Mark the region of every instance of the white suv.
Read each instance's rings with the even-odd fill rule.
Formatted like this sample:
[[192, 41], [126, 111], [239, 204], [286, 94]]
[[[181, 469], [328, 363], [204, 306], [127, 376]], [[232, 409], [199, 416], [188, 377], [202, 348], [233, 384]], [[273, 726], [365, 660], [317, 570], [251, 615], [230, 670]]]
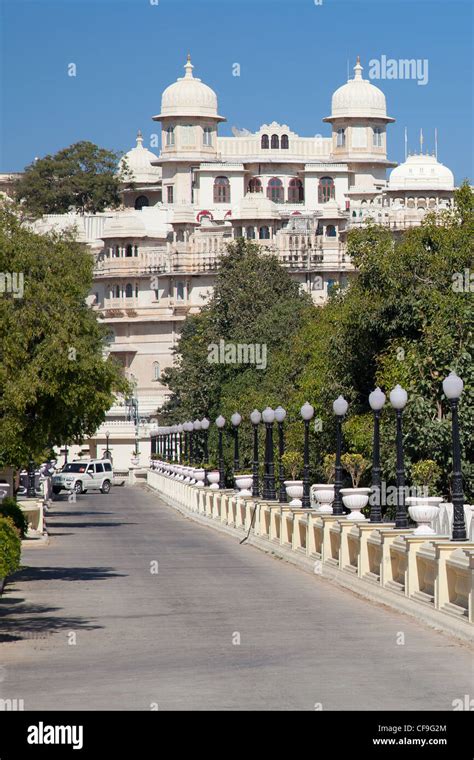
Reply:
[[52, 480], [53, 494], [59, 494], [62, 490], [73, 491], [77, 494], [85, 493], [91, 489], [98, 489], [103, 493], [109, 493], [113, 480], [113, 469], [110, 460], [104, 459], [97, 459], [93, 460], [80, 460], [67, 463], [59, 473], [53, 476]]

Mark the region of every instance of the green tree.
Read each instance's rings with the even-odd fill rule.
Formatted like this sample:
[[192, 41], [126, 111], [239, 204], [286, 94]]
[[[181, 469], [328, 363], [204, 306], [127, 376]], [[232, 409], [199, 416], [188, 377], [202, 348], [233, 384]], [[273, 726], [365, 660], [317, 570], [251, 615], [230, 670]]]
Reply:
[[81, 141], [59, 151], [53, 155], [48, 155], [31, 163], [17, 183], [15, 189], [15, 198], [23, 205], [26, 215], [34, 218], [46, 214], [59, 214], [74, 210], [80, 213], [93, 213], [100, 212], [107, 208], [116, 208], [120, 203], [119, 189], [122, 183], [130, 180], [131, 176], [125, 160], [119, 163], [120, 154], [100, 147], [88, 141]]
[[[128, 387], [118, 366], [112, 359], [103, 360], [106, 331], [85, 301], [92, 283], [93, 260], [86, 248], [74, 242], [67, 236], [43, 236], [35, 234], [23, 225], [11, 210], [0, 206], [0, 267], [4, 286], [0, 296], [0, 462], [16, 466], [26, 463], [30, 454], [38, 456], [49, 446], [67, 441], [73, 442], [93, 433], [104, 419], [106, 410], [111, 406], [116, 391], [126, 392]], [[7, 272], [17, 288], [4, 287], [10, 284]]]

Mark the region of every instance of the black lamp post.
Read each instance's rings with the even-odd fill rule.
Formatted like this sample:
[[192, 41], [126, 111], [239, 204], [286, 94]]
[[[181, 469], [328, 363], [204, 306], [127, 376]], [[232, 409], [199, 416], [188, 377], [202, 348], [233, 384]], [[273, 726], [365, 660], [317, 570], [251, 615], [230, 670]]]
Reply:
[[453, 525], [452, 541], [466, 541], [467, 537], [464, 512], [464, 500], [462, 476], [461, 455], [459, 426], [458, 413], [458, 402], [463, 390], [464, 385], [462, 379], [457, 376], [454, 372], [451, 372], [443, 382], [443, 390], [451, 408], [452, 424], [453, 465], [452, 480]]
[[177, 427], [177, 434], [178, 456], [178, 463], [181, 464], [182, 460], [182, 456], [183, 452], [182, 447], [182, 440], [183, 426], [184, 425], [180, 424]]
[[110, 436], [110, 432], [107, 430], [105, 433], [106, 441], [105, 459], [110, 459], [109, 440]]
[[240, 470], [239, 453], [239, 446], [238, 429], [242, 419], [241, 415], [236, 411], [231, 417], [231, 422], [233, 427], [234, 443], [234, 465], [233, 463], [234, 474]]
[[219, 488], [224, 490], [225, 486], [225, 474], [224, 470], [223, 447], [223, 429], [225, 425], [225, 418], [221, 415], [217, 418], [215, 423], [218, 429], [218, 458], [219, 480]]
[[186, 422], [182, 424], [184, 436], [184, 459], [187, 464], [189, 460], [189, 452], [188, 439], [187, 424]]
[[278, 428], [278, 442], [279, 464], [278, 478], [279, 482], [279, 503], [286, 503], [287, 500], [286, 495], [286, 491], [284, 483], [284, 473], [283, 462], [282, 460], [285, 448], [284, 437], [283, 423], [286, 417], [286, 411], [282, 406], [278, 406], [275, 410], [275, 418]]
[[314, 413], [314, 409], [312, 405], [307, 402], [299, 410], [304, 422], [304, 456], [303, 479], [303, 489], [302, 508], [311, 508], [310, 494], [309, 461], [309, 425]]
[[397, 427], [396, 432], [396, 473], [397, 495], [396, 515], [395, 524], [395, 528], [409, 528], [408, 516], [405, 504], [405, 474], [404, 463], [403, 440], [403, 429], [402, 422], [403, 410], [406, 405], [408, 396], [406, 391], [398, 384], [390, 393], [390, 401], [396, 412], [396, 423]]
[[342, 486], [342, 467], [341, 462], [342, 440], [342, 422], [348, 408], [348, 403], [341, 394], [333, 403], [333, 411], [336, 417], [336, 451], [335, 474], [335, 487], [334, 491], [335, 495], [333, 505], [333, 515], [344, 515], [343, 505], [340, 491]]
[[370, 522], [382, 522], [381, 489], [380, 445], [380, 419], [381, 411], [387, 398], [378, 386], [369, 396], [369, 402], [370, 406], [373, 411], [374, 421], [373, 444], [372, 481], [372, 490], [371, 497], [372, 501], [370, 513]]
[[275, 412], [271, 407], [267, 407], [262, 413], [262, 417], [265, 424], [266, 433], [265, 442], [265, 463], [264, 474], [263, 497], [269, 500], [275, 500], [276, 498], [274, 467], [273, 436], [273, 425], [275, 417]]
[[27, 498], [35, 498], [36, 494], [35, 489], [35, 464], [33, 460], [30, 455], [27, 474], [28, 475], [27, 484]]
[[208, 445], [208, 433], [210, 425], [210, 421], [206, 418], [201, 419], [201, 426], [203, 433], [203, 439], [204, 459], [204, 463], [208, 463], [209, 456]]
[[259, 496], [259, 461], [258, 438], [258, 427], [261, 421], [262, 416], [259, 410], [255, 409], [250, 415], [250, 419], [253, 427], [253, 457], [252, 470], [253, 474], [252, 487], [252, 496], [257, 497]]
[[200, 444], [200, 436], [199, 434], [202, 428], [201, 420], [197, 419], [193, 422], [194, 438], [195, 443], [194, 448], [194, 458], [196, 464], [202, 464], [202, 450]]
[[193, 423], [188, 421], [183, 424], [183, 427], [187, 436], [185, 444], [186, 448], [186, 455], [190, 465], [194, 464], [193, 463], [193, 441], [192, 439]]

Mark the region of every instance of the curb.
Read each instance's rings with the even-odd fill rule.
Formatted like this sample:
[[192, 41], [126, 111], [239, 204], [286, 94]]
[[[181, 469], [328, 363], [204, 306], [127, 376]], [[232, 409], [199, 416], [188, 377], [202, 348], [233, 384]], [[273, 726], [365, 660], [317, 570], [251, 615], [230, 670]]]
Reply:
[[[448, 615], [440, 621], [440, 612], [387, 589], [383, 589], [362, 578], [355, 578], [349, 573], [288, 549], [261, 537], [250, 534], [246, 543], [251, 546], [262, 551], [276, 559], [284, 560], [304, 571], [372, 603], [406, 615], [427, 627], [473, 648], [473, 631], [469, 624]], [[168, 498], [147, 484], [142, 484], [147, 490], [157, 496], [168, 506], [194, 522], [241, 540], [248, 532], [240, 528], [233, 528], [202, 515], [189, 511], [173, 502]], [[317, 562], [322, 572], [314, 571]]]

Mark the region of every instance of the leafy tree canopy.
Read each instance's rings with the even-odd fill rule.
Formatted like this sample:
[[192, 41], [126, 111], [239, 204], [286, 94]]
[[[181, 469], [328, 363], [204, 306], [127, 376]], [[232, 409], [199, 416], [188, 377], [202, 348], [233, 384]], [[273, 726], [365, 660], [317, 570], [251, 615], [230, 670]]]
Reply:
[[18, 181], [15, 188], [15, 198], [23, 204], [27, 215], [34, 218], [47, 214], [59, 214], [74, 210], [80, 213], [93, 213], [100, 212], [107, 208], [116, 208], [120, 203], [119, 189], [121, 184], [130, 178], [130, 173], [125, 161], [120, 164], [119, 174], [117, 171], [120, 154], [100, 147], [88, 141], [81, 141], [59, 151], [53, 155], [48, 155], [33, 162], [27, 167], [24, 174]]
[[104, 419], [106, 410], [112, 405], [115, 391], [127, 391], [127, 385], [118, 366], [112, 359], [103, 360], [105, 329], [85, 302], [92, 283], [93, 260], [86, 248], [74, 242], [67, 236], [40, 236], [28, 230], [9, 209], [0, 207], [0, 331], [0, 462], [16, 466], [26, 463], [30, 455], [39, 456], [48, 445], [77, 441], [94, 432]]

